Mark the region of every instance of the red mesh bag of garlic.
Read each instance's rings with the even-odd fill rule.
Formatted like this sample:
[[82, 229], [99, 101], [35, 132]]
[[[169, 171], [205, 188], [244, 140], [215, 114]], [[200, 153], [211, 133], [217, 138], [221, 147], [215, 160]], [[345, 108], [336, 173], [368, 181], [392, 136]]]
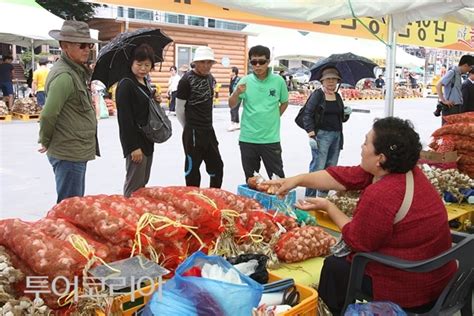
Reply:
[[114, 244], [119, 244], [124, 246], [131, 247], [131, 243], [135, 235], [136, 223], [131, 222], [118, 212], [109, 207], [110, 202], [102, 202], [109, 198], [106, 194], [102, 196], [96, 196], [74, 197], [66, 199], [54, 206], [52, 210], [47, 213], [47, 218], [62, 218], [86, 231], [110, 242]]
[[97, 242], [97, 238], [87, 233], [70, 223], [63, 219], [45, 218], [38, 221], [33, 224], [34, 228], [41, 230], [44, 233], [52, 238], [64, 241], [69, 242], [68, 236], [72, 235], [76, 235], [80, 236], [86, 240], [89, 245], [94, 249], [94, 254], [107, 262], [116, 260], [116, 256], [112, 254], [110, 248], [106, 245], [98, 241]]
[[[161, 218], [167, 218], [172, 221], [179, 223], [186, 226], [193, 226], [193, 221], [184, 214], [179, 213], [174, 206], [172, 206], [169, 202], [157, 200], [148, 197], [138, 196], [128, 198], [127, 203], [133, 206], [133, 209], [140, 217], [147, 213], [154, 215]], [[159, 240], [166, 240], [170, 238], [179, 240], [185, 238], [189, 232], [182, 227], [171, 225], [165, 227], [166, 223], [164, 222], [159, 222], [154, 225], [157, 229], [153, 234], [154, 237]]]
[[272, 215], [273, 221], [273, 222], [278, 223], [280, 223], [285, 229], [288, 232], [298, 227], [298, 225], [297, 221], [293, 218], [284, 214], [277, 212], [272, 210], [267, 212]]
[[260, 224], [263, 230], [262, 235], [263, 241], [268, 242], [271, 240], [274, 235], [279, 230], [277, 226], [273, 221], [272, 214], [262, 211], [250, 211], [241, 213], [240, 218], [244, 228], [250, 232], [254, 227], [256, 223]]
[[[10, 249], [4, 249], [9, 257], [13, 267], [23, 273], [24, 277], [12, 285], [18, 296], [25, 296], [33, 301], [36, 297], [35, 289], [42, 291], [38, 295], [49, 308], [56, 310], [61, 309], [58, 300], [60, 297], [53, 292], [63, 293], [66, 291], [72, 291], [72, 285], [67, 290], [64, 283], [62, 284], [55, 283], [54, 289], [52, 285], [53, 277], [42, 278], [38, 279], [38, 275], [34, 272], [17, 256]], [[27, 279], [32, 277], [36, 278], [34, 282], [34, 286], [30, 287], [27, 283]], [[60, 311], [56, 311], [58, 315], [62, 315]]]
[[295, 229], [283, 235], [275, 246], [275, 251], [279, 259], [284, 262], [290, 263], [303, 261], [310, 258], [327, 255], [330, 251], [330, 247], [336, 243], [336, 239], [319, 227], [309, 226], [303, 226]]
[[218, 208], [223, 209], [229, 209], [234, 210], [240, 213], [245, 211], [258, 210], [262, 210], [263, 208], [256, 200], [247, 197], [241, 196], [235, 194], [221, 189], [213, 188], [208, 188], [204, 189], [201, 189], [201, 192], [210, 198], [216, 201]]
[[0, 244], [5, 246], [13, 252], [32, 270], [39, 276], [61, 276], [71, 280], [74, 276], [80, 274], [86, 263], [86, 259], [68, 242], [55, 239], [47, 235], [40, 230], [35, 228], [31, 223], [24, 222], [18, 219], [9, 219], [0, 221]]
[[152, 198], [161, 201], [165, 201], [172, 205], [176, 210], [178, 212], [186, 216], [192, 221], [193, 225], [197, 227], [197, 231], [200, 236], [209, 236], [210, 239], [218, 236], [222, 230], [221, 223], [220, 211], [215, 204], [213, 205], [211, 201], [200, 193], [198, 188], [190, 187], [150, 187], [137, 190], [133, 195], [134, 197], [141, 196]]

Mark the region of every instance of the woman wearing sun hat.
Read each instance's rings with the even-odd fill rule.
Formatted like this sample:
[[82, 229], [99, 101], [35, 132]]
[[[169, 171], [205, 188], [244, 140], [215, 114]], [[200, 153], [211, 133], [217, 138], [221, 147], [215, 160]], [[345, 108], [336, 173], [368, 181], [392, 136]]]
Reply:
[[[339, 71], [333, 67], [328, 67], [322, 70], [319, 80], [322, 84], [322, 88], [313, 92], [306, 103], [303, 119], [305, 129], [308, 134], [312, 157], [309, 168], [309, 172], [313, 172], [319, 170], [323, 170], [328, 167], [337, 165], [340, 152], [343, 145], [343, 132], [342, 123], [348, 120], [348, 116], [344, 112], [344, 104], [340, 95], [336, 92], [338, 83], [341, 79]], [[327, 192], [307, 188], [305, 194], [306, 197], [325, 196]]]

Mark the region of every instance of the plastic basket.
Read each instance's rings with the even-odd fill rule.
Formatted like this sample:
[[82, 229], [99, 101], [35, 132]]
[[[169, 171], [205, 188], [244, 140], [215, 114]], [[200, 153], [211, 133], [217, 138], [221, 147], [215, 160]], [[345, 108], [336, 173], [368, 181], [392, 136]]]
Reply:
[[296, 191], [292, 190], [287, 194], [284, 200], [280, 199], [274, 195], [269, 194], [252, 189], [247, 186], [249, 185], [239, 185], [237, 189], [237, 194], [240, 195], [255, 199], [265, 208], [268, 210], [280, 210], [282, 206], [286, 205], [289, 206], [293, 206], [296, 202]]
[[[312, 288], [303, 285], [295, 284], [296, 287], [300, 295], [300, 302], [289, 310], [285, 312], [277, 314], [280, 316], [313, 316], [317, 315], [318, 299], [318, 294], [316, 290]], [[269, 272], [269, 282], [280, 280], [281, 278]]]
[[[448, 221], [452, 221], [456, 220], [459, 224], [459, 227], [451, 227], [451, 229], [458, 231], [472, 233], [472, 226], [474, 222], [474, 206], [469, 204], [456, 204], [454, 203], [446, 205], [446, 208], [448, 216]], [[468, 230], [467, 226], [471, 226]]]
[[340, 232], [340, 230], [338, 226], [332, 221], [327, 213], [327, 212], [320, 210], [307, 211], [317, 219], [317, 225], [320, 226], [333, 230], [333, 231]]

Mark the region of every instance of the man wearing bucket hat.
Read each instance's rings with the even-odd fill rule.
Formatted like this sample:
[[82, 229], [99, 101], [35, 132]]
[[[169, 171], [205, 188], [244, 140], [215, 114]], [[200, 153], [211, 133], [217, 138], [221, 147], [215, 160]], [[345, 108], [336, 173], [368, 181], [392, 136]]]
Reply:
[[[337, 84], [341, 79], [339, 71], [333, 67], [327, 67], [321, 71], [321, 76], [318, 80], [322, 83], [322, 87], [311, 94], [305, 105], [303, 117], [303, 125], [308, 135], [312, 158], [309, 167], [309, 172], [323, 170], [330, 166], [337, 165], [340, 152], [343, 146], [343, 142], [342, 123], [348, 120], [351, 111], [349, 107], [345, 109], [343, 101], [337, 90]], [[306, 189], [305, 196], [309, 197], [322, 196], [327, 195], [327, 192], [310, 189]]]
[[39, 142], [42, 146], [38, 151], [46, 154], [55, 174], [57, 197], [58, 203], [65, 198], [75, 196], [83, 196], [85, 189], [85, 177], [87, 161], [95, 159], [99, 152], [97, 137], [97, 122], [94, 108], [92, 104], [89, 86], [90, 74], [85, 64], [89, 57], [90, 51], [98, 41], [91, 38], [88, 25], [83, 22], [66, 20], [60, 30], [53, 30], [49, 32], [50, 36], [58, 40], [62, 51], [61, 56], [50, 71], [45, 84], [46, 102], [40, 117], [40, 123]]
[[210, 187], [216, 188], [220, 188], [222, 184], [223, 174], [223, 162], [219, 151], [217, 138], [213, 126], [213, 100], [214, 92], [213, 85], [214, 79], [210, 72], [212, 67], [215, 62], [214, 53], [210, 47], [205, 46], [201, 46], [196, 49], [193, 61], [194, 67], [184, 75], [179, 82], [177, 90], [176, 103], [176, 114], [178, 119], [183, 127], [183, 133], [182, 138], [185, 155], [185, 173], [186, 185], [200, 187], [201, 177], [199, 169], [203, 161], [205, 162], [207, 171], [210, 177]]

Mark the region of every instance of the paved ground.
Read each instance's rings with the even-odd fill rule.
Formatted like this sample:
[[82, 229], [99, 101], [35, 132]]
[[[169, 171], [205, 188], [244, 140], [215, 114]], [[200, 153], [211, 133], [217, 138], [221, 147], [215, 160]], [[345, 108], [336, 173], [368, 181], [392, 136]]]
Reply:
[[[35, 122], [26, 122], [15, 121], [0, 123], [1, 154], [0, 167], [0, 218], [18, 217], [27, 220], [34, 220], [44, 216], [55, 203], [56, 195], [52, 170], [45, 156], [37, 152], [38, 147], [37, 143], [39, 124]], [[125, 171], [118, 135], [118, 129], [116, 117], [99, 121], [99, 140], [103, 156], [89, 163], [86, 178], [86, 194], [121, 194]], [[171, 117], [175, 134], [164, 144], [156, 145], [150, 185], [184, 185], [184, 158], [181, 142], [181, 128], [175, 117]], [[344, 125], [345, 147], [340, 156], [340, 165], [357, 164], [360, 160], [360, 146], [374, 119], [383, 116], [383, 100], [378, 100], [346, 102], [354, 108], [370, 110], [370, 113], [353, 113], [349, 121]], [[300, 107], [290, 105], [282, 120], [281, 135], [283, 152], [284, 170], [288, 176], [307, 171], [310, 158], [310, 152], [305, 133], [293, 121]], [[217, 107], [214, 111], [214, 125], [220, 145], [220, 150], [225, 164], [223, 188], [235, 193], [237, 185], [243, 183], [244, 177], [241, 167], [238, 143], [238, 132], [226, 132], [230, 120], [229, 109]], [[436, 100], [432, 99], [403, 99], [395, 101], [395, 115], [412, 120], [422, 139], [423, 145], [427, 144], [430, 135], [440, 124], [440, 120], [432, 115]], [[208, 186], [209, 180], [203, 168], [202, 186]], [[303, 195], [303, 189], [298, 189], [298, 196]]]

